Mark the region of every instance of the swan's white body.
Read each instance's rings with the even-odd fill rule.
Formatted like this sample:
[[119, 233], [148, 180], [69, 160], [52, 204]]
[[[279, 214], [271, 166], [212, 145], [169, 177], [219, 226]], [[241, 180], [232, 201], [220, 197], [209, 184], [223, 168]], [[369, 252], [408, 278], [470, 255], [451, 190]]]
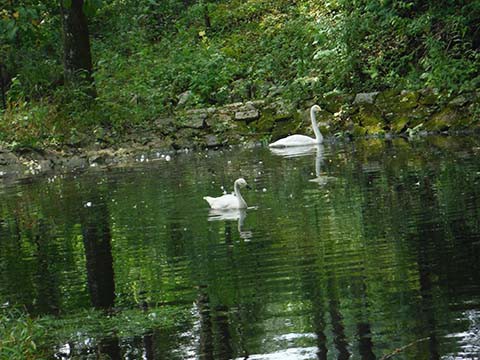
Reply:
[[319, 130], [318, 125], [316, 121], [316, 117], [315, 113], [322, 109], [317, 105], [313, 105], [310, 110], [310, 114], [311, 118], [312, 128], [315, 134], [315, 138], [303, 135], [292, 135], [269, 144], [269, 147], [276, 148], [290, 147], [305, 146], [317, 145], [323, 143], [323, 136]]
[[243, 209], [247, 208], [247, 204], [243, 198], [240, 192], [240, 188], [248, 186], [246, 182], [243, 178], [238, 178], [234, 183], [234, 193], [225, 195], [218, 197], [214, 197], [206, 196], [202, 198], [207, 201], [212, 209], [222, 210], [237, 209]]

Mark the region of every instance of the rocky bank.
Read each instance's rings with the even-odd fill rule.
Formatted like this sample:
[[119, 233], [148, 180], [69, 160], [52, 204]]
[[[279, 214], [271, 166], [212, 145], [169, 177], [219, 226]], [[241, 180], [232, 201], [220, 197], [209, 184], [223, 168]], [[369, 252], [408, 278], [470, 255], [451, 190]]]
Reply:
[[243, 143], [264, 144], [292, 133], [311, 134], [308, 108], [316, 102], [324, 109], [318, 116], [321, 130], [329, 137], [400, 136], [412, 136], [432, 133], [480, 130], [480, 92], [470, 93], [453, 96], [431, 89], [424, 89], [419, 91], [389, 91], [352, 94], [330, 93], [295, 102], [277, 98], [229, 104], [224, 106], [199, 109], [179, 109], [172, 115], [161, 117], [148, 126], [133, 128], [126, 134], [117, 137], [106, 129], [96, 128], [89, 140], [56, 149], [42, 149], [18, 148], [11, 150], [0, 148], [0, 178], [19, 177], [56, 171], [75, 171], [96, 166], [111, 166], [139, 161], [139, 154], [151, 153], [162, 154], [187, 148], [214, 148]]

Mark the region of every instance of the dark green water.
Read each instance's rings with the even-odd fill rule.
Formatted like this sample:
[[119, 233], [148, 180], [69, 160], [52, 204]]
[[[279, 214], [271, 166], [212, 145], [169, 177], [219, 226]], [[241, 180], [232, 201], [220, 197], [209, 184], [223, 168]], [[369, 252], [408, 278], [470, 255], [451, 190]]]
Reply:
[[[138, 309], [138, 313], [156, 308], [186, 308], [189, 315], [167, 330], [160, 326], [129, 335], [120, 324], [115, 332], [85, 338], [77, 342], [71, 338], [51, 346], [58, 359], [96, 358], [102, 353], [116, 359], [379, 359], [400, 349], [394, 359], [480, 359], [480, 140], [473, 138], [429, 138], [413, 142], [374, 140], [343, 144], [327, 144], [317, 152], [287, 159], [262, 148], [172, 155], [171, 161], [150, 159], [128, 169], [92, 170], [83, 174], [39, 179], [0, 187], [0, 302], [5, 307], [23, 304], [32, 315], [68, 316], [90, 308]], [[223, 185], [230, 193], [234, 180], [242, 175], [254, 188], [242, 192], [250, 207], [244, 214], [210, 215], [203, 195], [219, 196]]]

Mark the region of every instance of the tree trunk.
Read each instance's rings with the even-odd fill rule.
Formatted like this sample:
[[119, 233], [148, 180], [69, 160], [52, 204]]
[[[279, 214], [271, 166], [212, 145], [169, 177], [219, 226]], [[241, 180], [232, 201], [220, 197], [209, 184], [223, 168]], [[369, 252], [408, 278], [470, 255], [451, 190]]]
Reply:
[[64, 69], [65, 79], [67, 83], [76, 82], [83, 82], [91, 86], [91, 95], [95, 95], [95, 91], [93, 86], [92, 65], [92, 61], [89, 38], [87, 19], [83, 11], [84, 0], [71, 0], [70, 5], [65, 7], [64, 0], [60, 0], [63, 28], [64, 50]]
[[7, 78], [6, 71], [4, 75], [4, 65], [2, 64], [0, 64], [0, 80], [1, 96], [3, 109], [6, 109], [7, 105], [6, 104], [6, 98], [7, 82]]
[[208, 10], [208, 8], [207, 4], [204, 4], [204, 16], [205, 26], [208, 31], [211, 27], [211, 22]]
[[88, 192], [88, 199], [93, 200], [94, 206], [90, 207], [85, 207], [81, 209], [80, 220], [82, 231], [86, 263], [87, 282], [92, 306], [98, 309], [109, 309], [114, 306], [115, 298], [115, 276], [113, 266], [113, 262], [112, 247], [111, 243], [112, 239], [109, 221], [110, 218], [108, 208], [102, 199], [100, 194]]

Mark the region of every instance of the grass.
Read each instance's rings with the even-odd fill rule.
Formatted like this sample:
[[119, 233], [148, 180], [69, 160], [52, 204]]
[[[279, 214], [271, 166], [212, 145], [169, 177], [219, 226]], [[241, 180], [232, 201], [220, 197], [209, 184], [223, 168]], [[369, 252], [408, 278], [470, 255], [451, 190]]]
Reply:
[[182, 325], [191, 320], [191, 315], [188, 308], [160, 307], [162, 308], [152, 308], [145, 312], [138, 309], [130, 309], [108, 313], [98, 310], [81, 310], [73, 314], [62, 316], [42, 316], [35, 318], [31, 317], [25, 311], [11, 308], [0, 309], [0, 360], [12, 360], [45, 359], [51, 357], [54, 347], [66, 343], [84, 343], [88, 342], [94, 344], [105, 338], [116, 337], [120, 339], [130, 338], [143, 335], [153, 329], [160, 328], [165, 330]]

